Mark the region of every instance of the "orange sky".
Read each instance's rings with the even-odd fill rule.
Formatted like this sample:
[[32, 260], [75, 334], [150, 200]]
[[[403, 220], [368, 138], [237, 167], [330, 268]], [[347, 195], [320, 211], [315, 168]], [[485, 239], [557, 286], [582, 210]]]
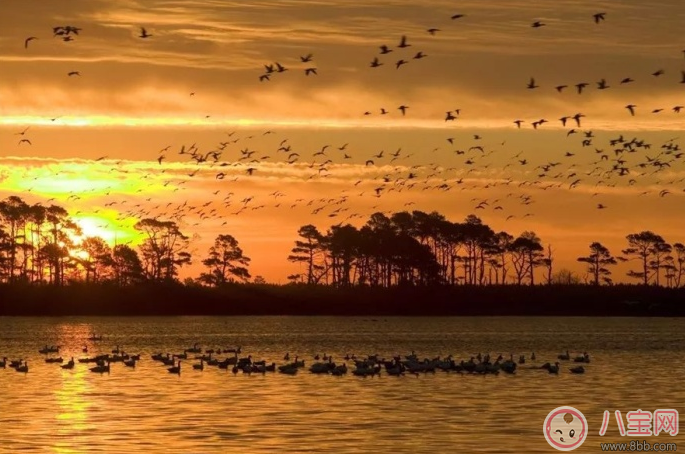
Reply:
[[[682, 231], [685, 167], [677, 149], [665, 150], [662, 144], [680, 145], [685, 113], [674, 113], [673, 107], [685, 104], [685, 84], [679, 83], [685, 63], [679, 28], [685, 12], [675, 3], [571, 1], [466, 1], [458, 3], [436, 0], [415, 3], [390, 0], [371, 3], [352, 0], [258, 2], [83, 0], [49, 2], [8, 0], [0, 4], [0, 198], [14, 193], [34, 202], [56, 198], [91, 232], [116, 241], [129, 241], [135, 216], [168, 215], [184, 210], [183, 232], [195, 237], [193, 248], [202, 256], [217, 233], [232, 233], [252, 260], [252, 274], [283, 282], [296, 269], [285, 260], [300, 225], [311, 222], [323, 228], [357, 214], [349, 221], [359, 226], [372, 211], [437, 210], [456, 221], [474, 212], [495, 229], [517, 234], [531, 229], [554, 248], [558, 265], [583, 270], [574, 260], [598, 239], [618, 254], [627, 233], [650, 228], [672, 242], [685, 241]], [[177, 151], [194, 143], [202, 153], [223, 148], [219, 162], [198, 165]], [[652, 145], [618, 155], [609, 141], [621, 136]], [[69, 25], [83, 29], [70, 42], [52, 36], [52, 27]], [[289, 69], [260, 83], [265, 65], [277, 61]], [[413, 172], [418, 176], [412, 189], [403, 188], [397, 180]], [[620, 157], [630, 173], [620, 177], [610, 170]], [[572, 119], [564, 128], [558, 118], [583, 113], [581, 128]], [[474, 210], [485, 199], [505, 209]], [[457, 121], [445, 122], [445, 111], [461, 110]], [[560, 163], [542, 177], [538, 165]], [[591, 15], [606, 11], [606, 21], [596, 25]], [[246, 148], [258, 162], [238, 161]], [[590, 83], [580, 96], [573, 86], [581, 81]], [[529, 124], [542, 118], [550, 121], [535, 131]], [[196, 216], [206, 202], [211, 218]], [[138, 39], [140, 25], [154, 36]], [[599, 79], [606, 79], [610, 89], [597, 90]], [[392, 47], [389, 55], [378, 55], [382, 44]], [[532, 76], [540, 87], [532, 90], [525, 87]], [[655, 173], [654, 160], [670, 165]], [[313, 53], [312, 63], [302, 63], [299, 57]], [[404, 34], [411, 47], [396, 47]], [[591, 143], [582, 146], [586, 131], [592, 131]], [[305, 76], [304, 68], [316, 67], [318, 74]], [[288, 155], [297, 152], [300, 159], [289, 165]], [[384, 65], [368, 67], [376, 55]], [[559, 94], [553, 87], [562, 84], [570, 86]], [[637, 104], [635, 117], [625, 106]], [[410, 62], [395, 70], [399, 58]], [[405, 117], [396, 108], [409, 105]], [[325, 155], [312, 156], [327, 144]], [[548, 25], [532, 29], [534, 20]], [[412, 59], [419, 50], [428, 57]], [[520, 204], [526, 194], [533, 203]], [[521, 130], [512, 122], [524, 119]], [[439, 28], [434, 37], [425, 30]], [[635, 82], [619, 84], [627, 76]], [[379, 198], [373, 190], [384, 187]]]

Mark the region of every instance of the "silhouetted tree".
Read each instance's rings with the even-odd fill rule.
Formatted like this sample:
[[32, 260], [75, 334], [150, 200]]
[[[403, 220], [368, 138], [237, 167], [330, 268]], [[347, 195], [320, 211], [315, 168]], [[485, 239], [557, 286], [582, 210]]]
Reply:
[[611, 254], [609, 250], [599, 242], [593, 242], [590, 246], [590, 255], [576, 258], [578, 262], [588, 263], [588, 272], [593, 276], [593, 285], [599, 285], [601, 280], [608, 284], [612, 283], [610, 278], [611, 272], [607, 266], [617, 265], [617, 260]]
[[674, 270], [673, 269], [674, 279], [673, 277], [675, 287], [680, 287], [683, 283], [683, 277], [685, 274], [685, 246], [681, 243], [674, 243], [673, 249], [676, 254], [673, 260]]
[[[506, 284], [508, 275], [508, 268], [507, 264], [511, 246], [515, 238], [507, 232], [501, 231], [496, 234], [494, 240], [492, 250], [492, 256], [496, 263], [492, 265], [500, 272], [496, 274], [495, 284]], [[501, 273], [501, 280], [498, 278]]]
[[141, 282], [144, 278], [143, 265], [136, 251], [127, 245], [117, 245], [112, 249], [111, 264], [114, 281], [121, 286], [126, 286]]
[[87, 256], [80, 260], [86, 272], [85, 282], [97, 282], [101, 275], [105, 274], [111, 265], [111, 260], [112, 250], [101, 237], [86, 237], [81, 242], [79, 247]]
[[292, 262], [301, 263], [305, 264], [307, 268], [306, 279], [308, 284], [313, 284], [318, 283], [323, 274], [324, 266], [318, 263], [321, 258], [323, 253], [322, 242], [323, 236], [314, 225], [309, 224], [301, 227], [298, 231], [298, 235], [303, 239], [295, 241], [295, 247], [291, 250], [292, 254], [287, 259]]
[[134, 227], [145, 235], [145, 239], [140, 248], [141, 249], [145, 271], [150, 279], [157, 281], [172, 280], [177, 276], [178, 268], [191, 263], [191, 255], [186, 250], [189, 238], [182, 233], [176, 223], [172, 221], [162, 221], [157, 219], [147, 218], [136, 223]]
[[547, 255], [540, 259], [540, 264], [546, 268], [546, 280], [548, 285], [552, 285], [553, 271], [553, 262], [554, 260], [551, 245], [548, 245], [547, 250]]
[[[659, 248], [658, 244], [666, 243], [661, 236], [649, 231], [642, 231], [644, 232], [629, 234], [626, 238], [630, 246], [621, 252], [629, 258], [623, 260], [635, 259], [639, 261], [641, 265], [641, 271], [631, 270], [626, 274], [630, 277], [642, 280], [643, 285], [648, 285], [652, 275], [649, 271], [654, 270], [652, 257], [655, 252], [655, 248]], [[657, 269], [661, 268], [659, 263]]]
[[25, 240], [25, 236], [21, 234], [28, 218], [29, 211], [29, 207], [20, 197], [14, 196], [9, 196], [6, 200], [0, 201], [0, 222], [4, 223], [4, 228], [6, 236], [6, 251], [7, 257], [6, 262], [7, 272], [7, 278], [10, 282], [14, 281], [17, 268], [17, 256], [19, 252], [19, 245], [21, 240]]
[[233, 236], [227, 234], [223, 234], [216, 237], [214, 244], [209, 250], [209, 256], [201, 262], [209, 269], [209, 272], [201, 274], [200, 280], [209, 285], [216, 286], [220, 286], [237, 279], [244, 282], [248, 280], [251, 276], [248, 270], [250, 259], [244, 255], [243, 250], [239, 247], [238, 242]]
[[44, 256], [49, 266], [50, 278], [50, 282], [56, 285], [62, 285], [66, 263], [71, 257], [69, 251], [74, 246], [72, 238], [74, 236], [80, 235], [81, 231], [77, 224], [69, 218], [68, 212], [62, 207], [56, 205], [52, 205], [46, 208], [46, 221], [49, 233], [47, 237], [47, 243], [43, 246], [39, 252]]
[[654, 242], [651, 249], [650, 269], [654, 272], [655, 281], [655, 285], [660, 286], [660, 280], [661, 270], [665, 268], [668, 265], [670, 254], [672, 250], [672, 246], [662, 239]]
[[530, 285], [535, 285], [534, 274], [535, 267], [540, 265], [541, 254], [543, 247], [540, 240], [534, 232], [526, 231], [513, 241], [510, 247], [510, 251], [512, 256], [512, 263], [516, 272], [517, 284], [521, 285], [524, 278], [527, 277]]
[[329, 255], [329, 268], [332, 274], [332, 284], [342, 286], [350, 286], [355, 279], [351, 274], [359, 251], [360, 240], [359, 235], [359, 231], [353, 226], [348, 224], [344, 226], [332, 226], [322, 241], [322, 245]]

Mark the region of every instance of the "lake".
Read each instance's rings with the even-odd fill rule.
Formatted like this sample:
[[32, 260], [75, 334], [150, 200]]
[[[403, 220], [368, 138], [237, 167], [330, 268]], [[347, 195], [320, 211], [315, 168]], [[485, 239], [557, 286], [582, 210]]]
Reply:
[[[586, 416], [590, 435], [575, 452], [599, 452], [599, 442], [629, 442], [636, 437], [620, 437], [613, 411], [664, 409], [685, 410], [685, 392], [680, 384], [685, 360], [685, 320], [658, 318], [503, 318], [217, 317], [85, 318], [0, 318], [0, 357], [28, 360], [29, 373], [0, 368], [0, 428], [3, 437], [0, 452], [113, 453], [337, 452], [409, 453], [462, 452], [521, 453], [556, 452], [546, 443], [542, 429], [544, 419], [556, 406], [573, 406]], [[395, 355], [410, 355], [413, 350], [420, 359], [451, 355], [466, 360], [480, 352], [493, 357], [525, 354], [527, 360], [514, 374], [482, 375], [440, 371], [420, 375], [359, 377], [310, 374], [308, 368], [316, 355], [331, 355], [337, 364], [346, 362], [351, 371], [355, 365], [345, 355], [365, 356], [376, 354], [389, 360]], [[241, 355], [285, 365], [284, 354], [304, 359], [306, 366], [293, 376], [274, 372], [248, 374], [206, 366], [203, 371], [193, 370], [194, 354], [183, 360], [181, 375], [170, 374], [162, 363], [150, 359], [153, 353], [180, 353], [195, 343], [206, 349], [242, 347]], [[130, 354], [142, 354], [135, 369], [112, 363], [110, 374], [91, 373], [92, 364], [77, 364], [73, 370], [63, 370], [59, 364], [47, 364], [39, 350], [46, 345], [59, 345], [65, 361], [111, 352], [116, 346]], [[573, 355], [587, 351], [591, 360], [582, 376], [568, 372], [576, 364], [562, 361], [558, 376], [534, 367], [552, 361], [567, 350]], [[606, 436], [598, 436], [604, 410], [613, 412]], [[653, 442], [674, 442], [684, 437], [662, 434], [643, 439]], [[103, 341], [89, 342], [91, 335], [103, 335]]]

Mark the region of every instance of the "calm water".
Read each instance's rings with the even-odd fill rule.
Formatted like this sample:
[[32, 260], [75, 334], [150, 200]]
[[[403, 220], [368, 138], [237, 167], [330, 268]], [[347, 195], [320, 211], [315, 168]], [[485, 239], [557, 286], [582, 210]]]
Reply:
[[[633, 437], [620, 437], [613, 417], [606, 436], [597, 435], [604, 411], [670, 408], [685, 412], [685, 393], [681, 384], [685, 352], [685, 320], [668, 319], [522, 318], [383, 318], [379, 319], [312, 317], [174, 317], [166, 318], [0, 318], [0, 357], [28, 359], [29, 374], [0, 369], [0, 452], [46, 452], [65, 453], [116, 452], [127, 453], [322, 452], [425, 453], [460, 452], [554, 452], [541, 435], [544, 418], [555, 406], [570, 405], [584, 412], [591, 430], [585, 444], [574, 452], [599, 452], [599, 441], [632, 441]], [[205, 348], [242, 346], [242, 355], [283, 364], [286, 351], [305, 359], [308, 367], [315, 354], [331, 354], [339, 364], [346, 354], [391, 356], [415, 351], [419, 358], [452, 355], [464, 360], [479, 352], [504, 355], [535, 352], [538, 365], [555, 359], [561, 351], [589, 352], [592, 359], [584, 375], [570, 375], [567, 362], [557, 377], [543, 370], [521, 369], [514, 375], [482, 376], [440, 372], [418, 376], [361, 378], [350, 375], [340, 377], [313, 375], [303, 368], [295, 377], [276, 373], [250, 375], [207, 367], [203, 372], [192, 370], [190, 356], [180, 376], [169, 374], [163, 365], [150, 359], [152, 352], [179, 353], [196, 342]], [[46, 344], [61, 345], [63, 358], [88, 356], [80, 352], [88, 344], [90, 356], [110, 352], [118, 345], [128, 353], [144, 355], [135, 370], [113, 363], [110, 375], [90, 373], [91, 364], [79, 364], [71, 371], [46, 363], [38, 350]], [[663, 433], [649, 442], [685, 442], [685, 436], [672, 437]], [[93, 343], [85, 340], [93, 334], [102, 334], [105, 340]]]

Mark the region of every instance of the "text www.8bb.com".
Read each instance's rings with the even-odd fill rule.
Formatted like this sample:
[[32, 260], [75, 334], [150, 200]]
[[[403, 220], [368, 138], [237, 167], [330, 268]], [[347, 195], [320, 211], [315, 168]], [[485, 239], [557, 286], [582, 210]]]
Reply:
[[673, 452], [677, 451], [676, 443], [651, 443], [647, 441], [635, 440], [625, 443], [600, 443], [601, 451], [606, 452]]

